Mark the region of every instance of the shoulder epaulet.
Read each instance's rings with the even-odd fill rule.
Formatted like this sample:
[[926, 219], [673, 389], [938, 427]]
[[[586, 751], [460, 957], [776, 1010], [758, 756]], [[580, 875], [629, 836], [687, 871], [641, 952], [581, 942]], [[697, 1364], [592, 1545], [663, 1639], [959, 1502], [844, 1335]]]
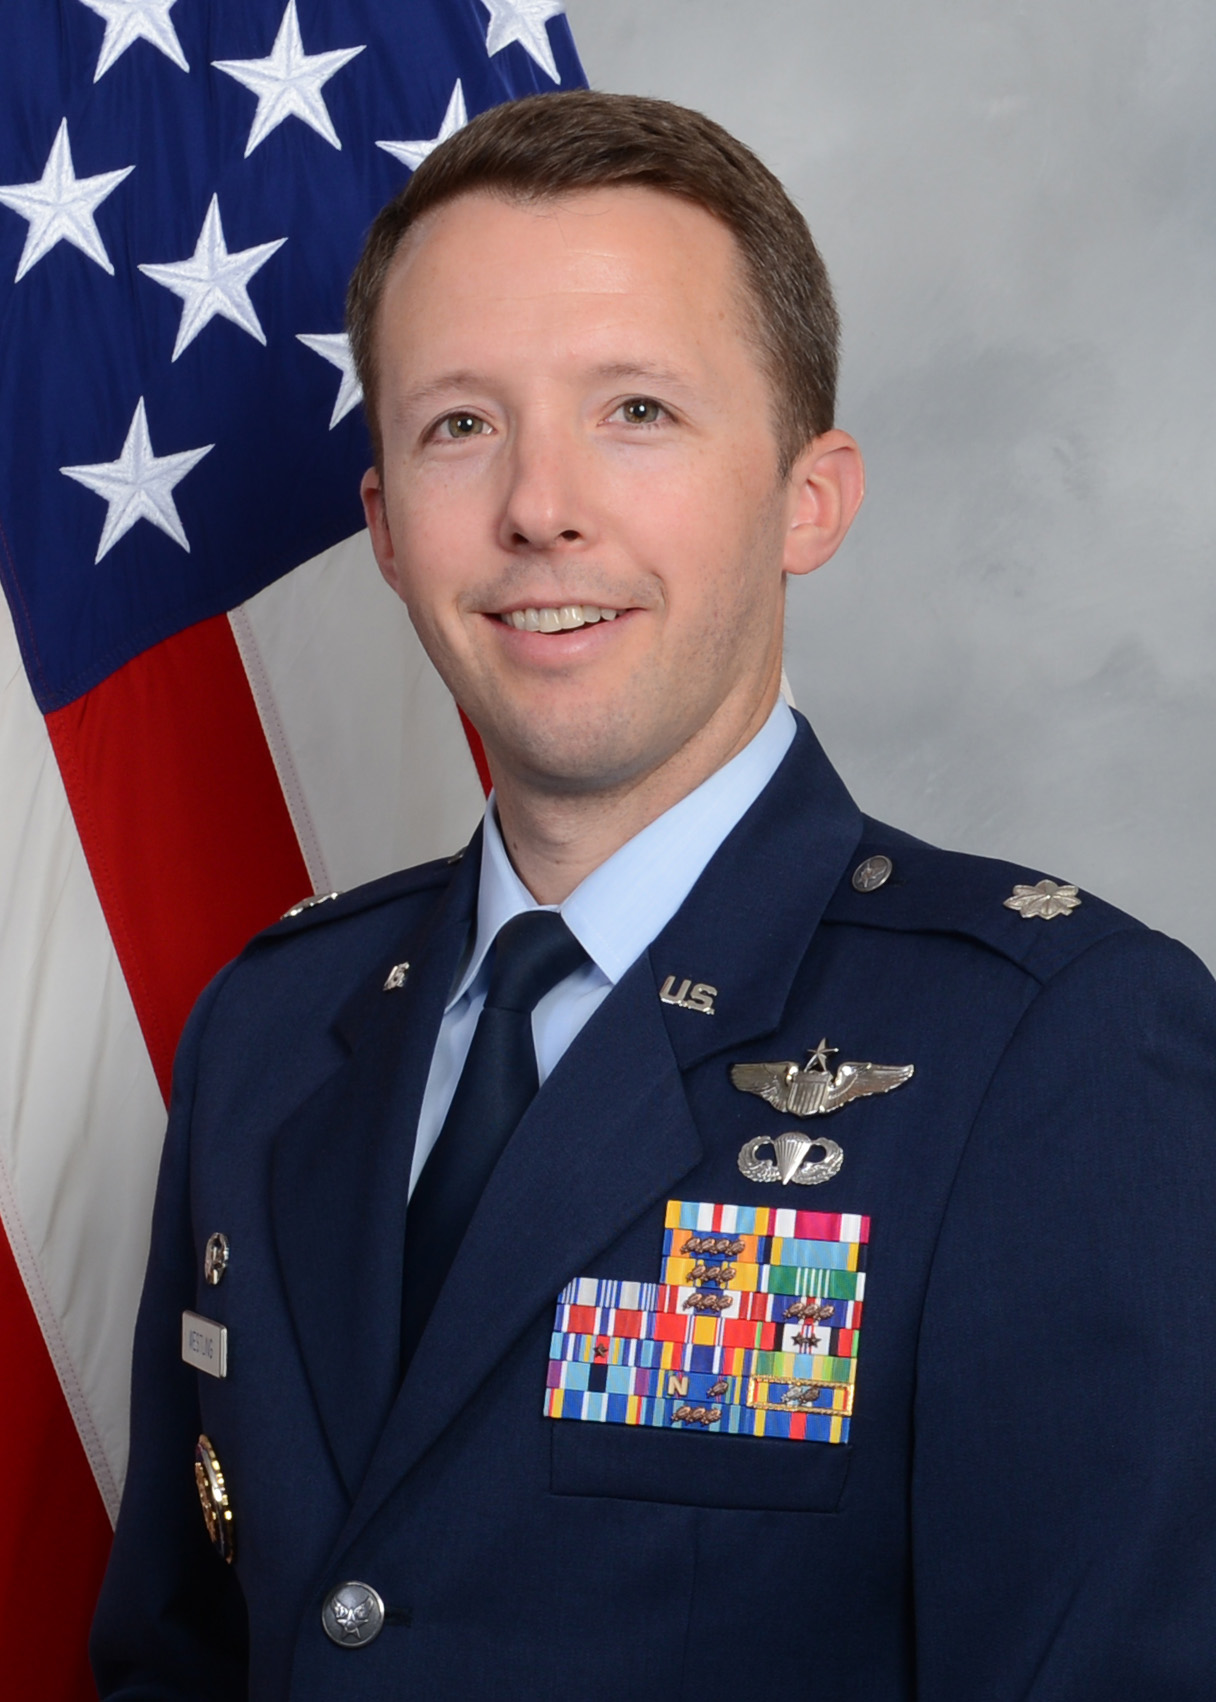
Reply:
[[866, 817], [856, 856], [825, 910], [823, 921], [905, 932], [934, 932], [966, 937], [1010, 959], [1041, 980], [1047, 980], [1092, 945], [1109, 935], [1143, 927], [1139, 922], [1094, 895], [1067, 882], [1004, 861], [942, 850]]
[[369, 911], [404, 897], [446, 885], [452, 876], [454, 866], [461, 862], [465, 853], [461, 851], [453, 855], [389, 874], [341, 893], [334, 892], [306, 897], [286, 911], [280, 919], [264, 929], [249, 942], [252, 946], [289, 936], [354, 915]]

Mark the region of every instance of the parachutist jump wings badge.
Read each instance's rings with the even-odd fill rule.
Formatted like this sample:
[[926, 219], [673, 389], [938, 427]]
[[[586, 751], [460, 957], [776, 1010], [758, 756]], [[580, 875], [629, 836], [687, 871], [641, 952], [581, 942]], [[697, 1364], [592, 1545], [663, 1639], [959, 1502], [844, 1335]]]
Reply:
[[[914, 1066], [887, 1066], [864, 1062], [844, 1062], [832, 1074], [827, 1067], [827, 1057], [836, 1051], [822, 1040], [803, 1067], [792, 1061], [735, 1064], [730, 1070], [732, 1083], [740, 1090], [758, 1095], [782, 1114], [807, 1117], [832, 1113], [857, 1098], [889, 1092], [904, 1084], [914, 1074]], [[738, 1158], [739, 1169], [749, 1180], [813, 1185], [827, 1181], [841, 1170], [843, 1152], [837, 1142], [792, 1131], [776, 1136], [757, 1136], [745, 1143]], [[823, 1159], [808, 1161], [808, 1154], [816, 1147], [822, 1149]], [[762, 1147], [772, 1148], [772, 1159], [759, 1156]]]

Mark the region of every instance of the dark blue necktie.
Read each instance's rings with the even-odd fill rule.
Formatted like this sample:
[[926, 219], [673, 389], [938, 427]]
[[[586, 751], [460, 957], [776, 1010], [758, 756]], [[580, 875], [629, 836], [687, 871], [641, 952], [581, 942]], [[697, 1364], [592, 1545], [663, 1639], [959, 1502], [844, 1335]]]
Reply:
[[586, 960], [586, 954], [556, 911], [527, 911], [506, 922], [496, 937], [487, 997], [443, 1127], [414, 1188], [407, 1212], [404, 1266], [401, 1346], [404, 1375], [488, 1179], [514, 1130], [539, 1088], [531, 1021], [532, 1011], [541, 998]]

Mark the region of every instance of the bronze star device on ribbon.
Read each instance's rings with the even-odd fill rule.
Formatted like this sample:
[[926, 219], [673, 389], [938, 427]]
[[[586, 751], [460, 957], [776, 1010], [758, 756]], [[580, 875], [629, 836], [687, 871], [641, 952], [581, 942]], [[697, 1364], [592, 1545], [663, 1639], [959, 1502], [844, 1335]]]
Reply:
[[[823, 1038], [802, 1067], [793, 1061], [734, 1064], [730, 1070], [733, 1086], [763, 1098], [779, 1112], [800, 1117], [826, 1115], [861, 1097], [890, 1092], [907, 1082], [914, 1073], [914, 1066], [882, 1066], [867, 1062], [843, 1062], [833, 1074], [827, 1067], [827, 1058], [837, 1052]], [[776, 1136], [757, 1136], [744, 1144], [738, 1158], [739, 1169], [750, 1181], [814, 1185], [828, 1180], [841, 1169], [844, 1153], [836, 1141], [792, 1131]], [[808, 1162], [806, 1157], [815, 1146], [823, 1150], [823, 1159]], [[759, 1157], [761, 1147], [772, 1147], [772, 1159]]]

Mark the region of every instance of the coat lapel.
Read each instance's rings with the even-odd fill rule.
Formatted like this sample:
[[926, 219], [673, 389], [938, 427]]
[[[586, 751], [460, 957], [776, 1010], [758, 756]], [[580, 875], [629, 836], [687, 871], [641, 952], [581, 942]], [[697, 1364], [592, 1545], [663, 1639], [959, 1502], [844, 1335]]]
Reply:
[[[385, 964], [340, 1015], [336, 1027], [351, 1049], [349, 1057], [279, 1130], [272, 1157], [271, 1204], [273, 1231], [286, 1295], [321, 1420], [348, 1492], [354, 1497], [397, 1390], [403, 1245], [407, 1190], [420, 1105], [443, 1007], [465, 943], [474, 902], [479, 858], [470, 854], [428, 920], [410, 937], [387, 943]], [[383, 993], [383, 976], [394, 955], [412, 964], [404, 987]]]
[[[645, 958], [623, 980], [569, 1049], [520, 1123], [486, 1188], [424, 1334], [341, 1541], [348, 1542], [454, 1418], [512, 1345], [541, 1312], [551, 1309], [561, 1288], [700, 1161], [701, 1149], [654, 992], [653, 975]], [[494, 1306], [486, 1307], [487, 1272], [510, 1270], [511, 1281], [494, 1284]], [[466, 1326], [470, 1315], [479, 1319], [475, 1333]]]
[[[417, 1350], [340, 1542], [346, 1545], [453, 1420], [536, 1316], [552, 1307], [560, 1290], [698, 1164], [703, 1150], [684, 1090], [682, 1072], [713, 1055], [776, 1030], [811, 935], [856, 850], [862, 818], [802, 720], [794, 744], [773, 781], [721, 847], [677, 915], [581, 1032], [519, 1125], [491, 1179]], [[717, 989], [714, 1016], [661, 1004], [657, 992], [668, 974], [711, 980]], [[485, 1306], [487, 1272], [510, 1271], [511, 1281], [494, 1284], [494, 1307]]]
[[686, 978], [715, 988], [713, 1017], [671, 1005], [662, 1005], [678, 1064], [684, 1071], [716, 1054], [770, 1034], [780, 1026], [796, 976], [828, 902], [852, 865], [863, 830], [863, 818], [804, 719], [800, 715], [794, 742], [773, 780], [723, 843], [683, 905], [649, 949], [659, 988], [672, 975], [678, 988]]

